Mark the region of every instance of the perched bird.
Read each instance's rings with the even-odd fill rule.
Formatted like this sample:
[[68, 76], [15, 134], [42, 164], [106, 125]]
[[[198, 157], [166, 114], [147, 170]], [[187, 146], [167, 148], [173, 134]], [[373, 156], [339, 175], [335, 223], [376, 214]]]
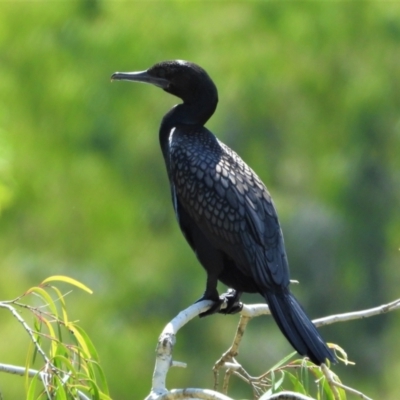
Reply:
[[[308, 356], [311, 361], [318, 365], [328, 360], [335, 362], [336, 358], [289, 289], [290, 277], [283, 237], [275, 208], [268, 190], [253, 170], [232, 150], [216, 138], [204, 125], [214, 112], [218, 101], [217, 88], [205, 70], [191, 62], [177, 60], [160, 62], [144, 71], [136, 72], [117, 72], [112, 75], [112, 80], [123, 80], [150, 83], [179, 98], [184, 102], [173, 107], [164, 117], [160, 126], [159, 139], [170, 183], [173, 205], [179, 225], [186, 239], [207, 273], [206, 290], [200, 300], [212, 300], [214, 304], [203, 316], [217, 312], [234, 313], [241, 310], [240, 296], [244, 292], [261, 294], [268, 304], [272, 314], [281, 331], [299, 354]], [[220, 297], [217, 289], [218, 280], [232, 289]], [[221, 309], [222, 302], [226, 304], [226, 308]]]

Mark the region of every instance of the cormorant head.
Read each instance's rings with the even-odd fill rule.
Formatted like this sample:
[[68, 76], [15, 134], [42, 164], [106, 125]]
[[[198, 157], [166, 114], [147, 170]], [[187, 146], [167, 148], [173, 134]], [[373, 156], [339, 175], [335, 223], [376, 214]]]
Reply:
[[192, 104], [205, 101], [216, 104], [218, 100], [217, 90], [214, 83], [204, 69], [197, 65], [187, 61], [175, 60], [173, 61], [164, 61], [156, 64], [144, 71], [136, 72], [116, 72], [111, 76], [111, 80], [125, 80], [150, 83], [161, 88], [165, 91], [174, 95], [182, 99], [185, 104]]

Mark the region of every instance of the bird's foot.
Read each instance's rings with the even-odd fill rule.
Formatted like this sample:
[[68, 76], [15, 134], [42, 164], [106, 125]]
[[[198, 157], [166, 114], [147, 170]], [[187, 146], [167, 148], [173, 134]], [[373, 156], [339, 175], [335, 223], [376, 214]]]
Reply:
[[239, 301], [240, 298], [242, 293], [233, 289], [228, 289], [228, 291], [220, 296], [220, 299], [224, 299], [222, 304], [226, 304], [226, 307], [221, 308], [218, 313], [225, 314], [233, 314], [237, 313], [241, 311], [243, 307], [243, 303]]
[[[217, 300], [211, 299], [215, 302], [208, 310], [204, 312], [199, 314], [199, 317], [205, 317], [216, 313], [227, 314], [234, 314], [239, 312], [243, 309], [243, 304], [239, 300], [241, 293], [233, 289], [229, 289], [226, 293], [222, 294]], [[199, 300], [206, 300], [202, 298]]]

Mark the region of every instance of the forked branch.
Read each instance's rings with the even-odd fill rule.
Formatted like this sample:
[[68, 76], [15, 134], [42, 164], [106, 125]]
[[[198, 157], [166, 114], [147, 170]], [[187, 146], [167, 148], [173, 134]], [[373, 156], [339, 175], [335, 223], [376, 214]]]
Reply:
[[[257, 378], [250, 377], [235, 358], [238, 354], [238, 349], [247, 325], [252, 318], [264, 315], [270, 314], [268, 306], [264, 304], [244, 305], [238, 327], [232, 345], [215, 364], [214, 368], [215, 384], [214, 390], [202, 389], [176, 389], [169, 391], [165, 384], [168, 371], [171, 366], [185, 367], [186, 364], [172, 361], [173, 348], [176, 342], [176, 335], [179, 329], [195, 317], [206, 310], [212, 305], [212, 301], [204, 301], [194, 304], [181, 312], [171, 321], [165, 327], [159, 339], [156, 351], [156, 362], [152, 382], [152, 388], [150, 394], [145, 400], [171, 400], [180, 399], [233, 400], [217, 391], [219, 370], [222, 368], [226, 369], [223, 391], [226, 394], [229, 381], [229, 377], [233, 374], [241, 376], [243, 380], [251, 381], [255, 396], [259, 396], [262, 390], [265, 390], [265, 384], [261, 381], [256, 383]], [[334, 323], [369, 317], [389, 312], [400, 308], [400, 298], [393, 302], [369, 309], [354, 312], [339, 314], [317, 319], [312, 322], [318, 327]], [[323, 364], [322, 371], [331, 386], [337, 387], [357, 395], [361, 398], [368, 400], [369, 398], [363, 394], [336, 381], [328, 368]], [[270, 396], [268, 400], [313, 400], [301, 394], [290, 392], [280, 392]]]

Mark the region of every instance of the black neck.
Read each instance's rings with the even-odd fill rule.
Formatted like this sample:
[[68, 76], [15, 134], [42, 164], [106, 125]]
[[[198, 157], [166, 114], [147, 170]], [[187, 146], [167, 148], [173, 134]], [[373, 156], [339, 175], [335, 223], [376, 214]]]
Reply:
[[179, 104], [173, 107], [164, 117], [161, 124], [159, 135], [160, 145], [166, 162], [168, 163], [169, 143], [169, 138], [171, 130], [179, 126], [203, 126], [212, 115], [216, 108], [218, 99], [211, 102], [209, 98], [208, 101], [197, 101], [191, 104], [187, 103]]

